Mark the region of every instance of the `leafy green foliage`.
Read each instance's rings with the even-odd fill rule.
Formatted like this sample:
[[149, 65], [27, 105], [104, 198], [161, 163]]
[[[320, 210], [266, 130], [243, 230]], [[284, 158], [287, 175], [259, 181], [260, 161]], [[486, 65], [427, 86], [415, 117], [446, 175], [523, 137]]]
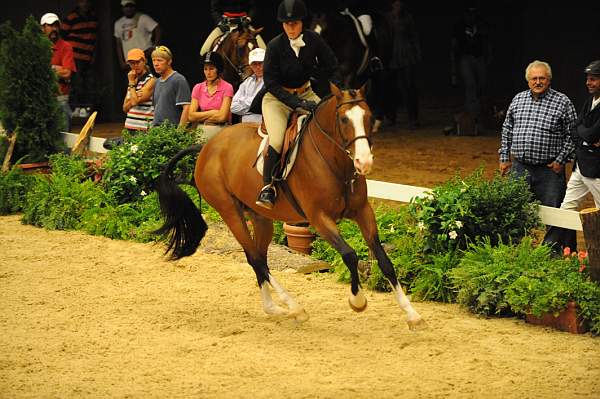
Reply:
[[14, 168], [6, 173], [0, 173], [0, 215], [4, 215], [16, 213], [22, 211], [25, 203], [26, 194], [35, 183], [35, 177], [32, 175], [24, 174], [19, 168]]
[[92, 181], [88, 180], [82, 182], [76, 181], [69, 177], [57, 174], [51, 174], [48, 178], [42, 177], [38, 178], [35, 185], [27, 194], [23, 219], [24, 223], [45, 227], [51, 229], [75, 229], [79, 227], [81, 215], [89, 208], [99, 208], [104, 206], [108, 200], [106, 194], [96, 185]]
[[509, 179], [496, 174], [492, 180], [487, 180], [482, 177], [482, 168], [463, 180], [459, 176], [432, 190], [432, 196], [414, 199], [410, 206], [411, 212], [425, 233], [425, 250], [429, 252], [441, 252], [467, 248], [468, 244], [485, 237], [494, 245], [500, 242], [517, 242], [527, 234], [530, 230], [538, 225], [537, 207], [533, 201], [533, 197], [524, 179]]
[[413, 264], [413, 270], [414, 278], [408, 287], [414, 298], [422, 300], [429, 300], [447, 302], [451, 302], [455, 299], [456, 295], [449, 273], [453, 268], [457, 266], [460, 259], [456, 252], [449, 252], [441, 254], [434, 254], [426, 258], [421, 262]]
[[[124, 131], [124, 143], [109, 151], [108, 159], [104, 166], [106, 171], [102, 180], [106, 190], [119, 204], [134, 202], [154, 190], [155, 181], [161, 172], [161, 167], [167, 163], [171, 158], [181, 150], [197, 142], [196, 135], [177, 128], [167, 123], [161, 126], [153, 127], [145, 133], [132, 135]], [[184, 176], [189, 180], [194, 169], [195, 156], [188, 156], [178, 163], [178, 167], [174, 173], [178, 176]]]
[[579, 315], [584, 319], [590, 322], [592, 331], [600, 335], [600, 285], [591, 281], [585, 269], [583, 269], [575, 256], [562, 259], [555, 259], [535, 265], [536, 267], [525, 271], [506, 291], [507, 300], [514, 312], [524, 314], [530, 313], [539, 317], [544, 313], [558, 313], [566, 308], [568, 302], [576, 302], [579, 307]]
[[461, 260], [458, 266], [450, 271], [450, 277], [455, 288], [458, 292], [457, 301], [476, 313], [486, 315], [501, 314], [509, 314], [511, 309], [506, 297], [506, 291], [525, 271], [535, 269], [540, 265], [550, 261], [550, 251], [548, 247], [544, 246], [533, 247], [531, 238], [527, 237], [515, 246], [508, 244], [500, 243], [496, 246], [491, 245], [491, 241], [487, 239], [478, 244], [471, 244]]
[[56, 74], [51, 70], [51, 43], [42, 33], [38, 22], [30, 15], [20, 33], [14, 30], [9, 21], [0, 27], [0, 119], [6, 130], [18, 135], [13, 155], [14, 159], [21, 159], [25, 162], [44, 161], [48, 155], [57, 151], [62, 147], [60, 132], [62, 116], [56, 97], [58, 91]]

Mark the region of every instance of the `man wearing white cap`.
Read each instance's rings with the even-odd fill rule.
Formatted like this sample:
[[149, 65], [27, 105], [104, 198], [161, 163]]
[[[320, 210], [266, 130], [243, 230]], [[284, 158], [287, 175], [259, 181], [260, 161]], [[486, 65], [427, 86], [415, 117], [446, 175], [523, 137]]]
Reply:
[[249, 55], [249, 63], [252, 70], [253, 74], [242, 82], [232, 100], [231, 111], [234, 114], [242, 116], [242, 122], [253, 122], [260, 123], [262, 118], [261, 114], [250, 112], [251, 105], [258, 92], [264, 87], [263, 74], [263, 62], [266, 51], [261, 48], [254, 48]]
[[57, 99], [65, 115], [65, 129], [70, 132], [71, 124], [71, 110], [69, 104], [70, 81], [72, 74], [77, 71], [72, 47], [69, 43], [60, 38], [60, 21], [57, 15], [53, 13], [45, 13], [40, 20], [40, 24], [43, 32], [52, 43], [52, 52], [51, 65], [58, 78], [59, 86], [59, 92], [57, 95]]
[[158, 23], [150, 16], [136, 10], [136, 0], [121, 0], [123, 16], [116, 21], [114, 25], [114, 34], [116, 41], [117, 58], [122, 69], [128, 71], [129, 67], [126, 61], [128, 52], [134, 48], [139, 48], [145, 51], [146, 59], [149, 59], [154, 46], [160, 42], [161, 31]]

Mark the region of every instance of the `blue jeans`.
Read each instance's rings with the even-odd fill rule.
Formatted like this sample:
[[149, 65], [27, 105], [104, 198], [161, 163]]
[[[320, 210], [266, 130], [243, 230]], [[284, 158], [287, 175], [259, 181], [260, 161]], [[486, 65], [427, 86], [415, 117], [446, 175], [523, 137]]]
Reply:
[[531, 165], [522, 163], [517, 160], [513, 160], [510, 174], [514, 177], [526, 176], [526, 180], [530, 188], [536, 199], [540, 201], [542, 205], [559, 208], [564, 198], [566, 190], [566, 177], [564, 169], [559, 173], [555, 173], [551, 168], [545, 165]]

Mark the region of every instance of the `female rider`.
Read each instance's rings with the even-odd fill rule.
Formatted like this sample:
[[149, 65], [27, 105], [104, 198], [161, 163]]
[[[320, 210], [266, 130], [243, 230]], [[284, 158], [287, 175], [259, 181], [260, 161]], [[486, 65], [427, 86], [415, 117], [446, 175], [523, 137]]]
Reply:
[[276, 196], [272, 175], [279, 159], [289, 115], [295, 108], [301, 108], [310, 112], [314, 111], [320, 99], [311, 89], [310, 78], [332, 80], [337, 70], [337, 60], [332, 50], [319, 35], [311, 31], [303, 30], [303, 20], [307, 15], [307, 10], [303, 0], [283, 0], [279, 6], [277, 16], [283, 27], [284, 32], [269, 42], [264, 59], [264, 80], [267, 91], [262, 101], [263, 118], [269, 137], [269, 148], [264, 162], [263, 177], [265, 185], [262, 189], [255, 204], [272, 210]]

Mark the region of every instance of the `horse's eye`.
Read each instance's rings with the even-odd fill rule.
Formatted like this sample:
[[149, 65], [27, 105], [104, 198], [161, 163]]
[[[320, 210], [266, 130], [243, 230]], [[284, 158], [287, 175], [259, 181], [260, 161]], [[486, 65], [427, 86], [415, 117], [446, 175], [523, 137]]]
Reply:
[[342, 123], [344, 123], [344, 124], [348, 123], [349, 119], [347, 118], [349, 117], [343, 116], [341, 118]]

